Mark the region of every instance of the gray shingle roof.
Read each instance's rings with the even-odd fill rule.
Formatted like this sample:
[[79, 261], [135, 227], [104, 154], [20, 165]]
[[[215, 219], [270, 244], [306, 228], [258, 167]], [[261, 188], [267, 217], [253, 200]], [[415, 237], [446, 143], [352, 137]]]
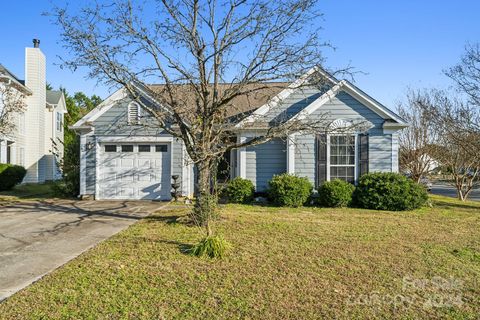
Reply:
[[49, 104], [54, 105], [58, 104], [62, 96], [62, 91], [56, 90], [57, 91], [51, 90], [47, 90], [46, 93], [46, 102]]
[[13, 82], [17, 87], [19, 89], [27, 93], [27, 94], [31, 94], [31, 90], [26, 87], [25, 85], [25, 81], [23, 80], [21, 80], [17, 77], [5, 67], [1, 64], [0, 65], [0, 76], [5, 76], [11, 79]]

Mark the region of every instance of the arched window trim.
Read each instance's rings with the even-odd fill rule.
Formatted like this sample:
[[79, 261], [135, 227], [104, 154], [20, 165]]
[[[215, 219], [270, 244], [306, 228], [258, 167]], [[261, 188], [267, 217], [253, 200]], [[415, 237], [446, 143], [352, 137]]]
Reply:
[[140, 105], [136, 102], [132, 101], [128, 106], [128, 115], [127, 113], [128, 119], [128, 124], [131, 125], [135, 125], [139, 124], [140, 120]]

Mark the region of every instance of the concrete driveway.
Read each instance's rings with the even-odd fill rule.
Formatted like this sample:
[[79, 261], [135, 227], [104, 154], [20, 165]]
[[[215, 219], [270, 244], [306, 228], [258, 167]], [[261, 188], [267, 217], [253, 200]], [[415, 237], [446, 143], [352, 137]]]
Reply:
[[135, 222], [162, 207], [165, 203], [145, 201], [90, 201], [53, 200], [49, 201], [19, 202], [0, 207], [0, 301], [37, 280], [46, 274], [57, 268], [103, 240], [111, 236]]

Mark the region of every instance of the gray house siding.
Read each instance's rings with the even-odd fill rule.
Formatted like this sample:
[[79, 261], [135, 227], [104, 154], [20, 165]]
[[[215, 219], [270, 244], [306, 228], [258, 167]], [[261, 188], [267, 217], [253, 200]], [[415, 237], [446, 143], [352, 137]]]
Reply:
[[269, 122], [276, 122], [283, 121], [290, 118], [311, 103], [321, 96], [321, 95], [330, 88], [326, 87], [323, 91], [316, 87], [303, 87], [298, 89], [266, 113], [264, 121]]
[[306, 135], [297, 135], [295, 139], [295, 174], [301, 177], [307, 177], [311, 183], [315, 183], [315, 162], [316, 164], [315, 153], [316, 149], [315, 142], [315, 136], [311, 134]]
[[265, 191], [268, 186], [268, 181], [276, 174], [280, 174], [286, 172], [286, 142], [280, 139], [276, 139], [263, 144], [246, 148], [246, 178], [252, 181], [257, 191]]
[[369, 172], [392, 172], [392, 135], [370, 134], [369, 139]]
[[172, 143], [172, 175], [179, 175], [180, 177], [180, 181], [183, 181], [181, 180], [183, 173], [183, 167], [184, 163], [183, 158], [183, 141], [178, 139], [174, 139]]
[[[86, 137], [86, 143], [91, 143], [96, 146], [97, 137], [105, 137], [122, 136], [127, 137], [138, 136], [142, 137], [153, 136], [167, 136], [164, 130], [150, 127], [147, 124], [154, 124], [155, 119], [147, 117], [140, 117], [142, 124], [137, 126], [128, 124], [127, 111], [127, 107], [131, 100], [127, 99], [123, 99], [108, 110], [94, 121], [93, 124], [95, 135], [90, 135]], [[179, 181], [183, 182], [183, 167], [185, 164], [183, 157], [183, 141], [178, 139], [173, 139], [171, 146], [171, 175], [180, 175]], [[86, 166], [85, 189], [86, 194], [95, 194], [96, 182], [96, 159], [95, 148], [86, 151]], [[190, 184], [194, 183], [191, 180]]]
[[[354, 120], [366, 120], [372, 123], [373, 127], [368, 131], [369, 137], [369, 171], [392, 171], [392, 144], [391, 135], [384, 135], [382, 127], [384, 119], [367, 107], [345, 92], [340, 92], [337, 96], [318, 110], [309, 116], [319, 119], [328, 119], [328, 121], [333, 121], [337, 119]], [[315, 165], [315, 135], [309, 135], [296, 135], [295, 164], [295, 173], [299, 176], [306, 177], [314, 184], [316, 172]]]
[[93, 126], [95, 127], [95, 135], [130, 135], [134, 136], [139, 135], [154, 135], [165, 134], [163, 129], [159, 128], [155, 128], [155, 119], [141, 112], [140, 121], [142, 125], [132, 125], [128, 124], [128, 116], [127, 118], [128, 104], [132, 101], [129, 99], [123, 99], [117, 103], [93, 122]]

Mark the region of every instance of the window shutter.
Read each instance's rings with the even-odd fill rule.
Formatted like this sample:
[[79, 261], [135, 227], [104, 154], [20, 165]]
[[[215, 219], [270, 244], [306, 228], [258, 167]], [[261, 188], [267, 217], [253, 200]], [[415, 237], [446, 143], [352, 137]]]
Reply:
[[317, 170], [317, 187], [321, 185], [326, 181], [327, 177], [327, 134], [319, 134], [316, 138], [316, 160], [317, 166], [316, 164]]
[[133, 125], [135, 125], [139, 123], [139, 109], [140, 109], [138, 104], [134, 102], [133, 102], [128, 105], [128, 124]]
[[359, 151], [359, 176], [361, 176], [364, 174], [368, 173], [369, 161], [369, 138], [368, 134], [360, 134], [359, 137], [359, 141], [358, 145]]

